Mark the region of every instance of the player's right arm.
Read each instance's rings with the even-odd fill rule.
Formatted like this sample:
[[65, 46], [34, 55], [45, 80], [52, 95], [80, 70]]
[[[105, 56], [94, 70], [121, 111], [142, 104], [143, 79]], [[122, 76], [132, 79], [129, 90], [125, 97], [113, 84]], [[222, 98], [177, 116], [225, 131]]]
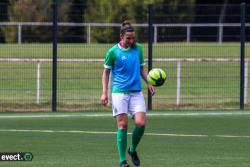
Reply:
[[108, 83], [109, 79], [110, 69], [104, 68], [102, 76], [102, 93], [100, 101], [101, 101], [101, 104], [106, 105], [108, 102]]
[[114, 54], [112, 50], [112, 48], [106, 53], [106, 57], [104, 63], [104, 68], [102, 76], [102, 93], [100, 101], [101, 101], [101, 104], [106, 105], [108, 102], [108, 85], [110, 73], [111, 70], [114, 65]]

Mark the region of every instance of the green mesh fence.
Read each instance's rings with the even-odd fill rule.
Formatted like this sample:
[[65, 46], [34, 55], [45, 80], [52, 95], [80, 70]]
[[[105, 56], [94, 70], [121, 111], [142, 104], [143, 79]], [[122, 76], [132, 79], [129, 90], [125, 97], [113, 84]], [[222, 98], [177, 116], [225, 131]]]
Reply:
[[[156, 88], [156, 93], [152, 102], [154, 110], [191, 109], [224, 109], [239, 108], [240, 102], [240, 20], [241, 13], [240, 5], [228, 4], [225, 12], [221, 12], [225, 6], [221, 5], [202, 5], [196, 4], [190, 5], [176, 4], [175, 6], [167, 4], [153, 4], [153, 25], [154, 31], [153, 42], [153, 67], [162, 68], [167, 74], [167, 80], [163, 86]], [[101, 79], [105, 54], [109, 48], [119, 41], [119, 28], [122, 21], [126, 19], [132, 22], [135, 29], [137, 41], [142, 43], [144, 55], [147, 65], [148, 53], [148, 4], [104, 4], [93, 1], [89, 1], [78, 3], [71, 1], [61, 1], [58, 5], [58, 32], [57, 91], [57, 111], [110, 111], [111, 107], [101, 106], [99, 101], [102, 87]], [[53, 18], [52, 1], [13, 1], [0, 2], [0, 111], [51, 111], [52, 95], [52, 25]], [[249, 109], [248, 59], [250, 55], [249, 46], [250, 35], [249, 14], [249, 4], [246, 9], [245, 78], [245, 108]], [[147, 100], [146, 84], [142, 81], [144, 95]]]

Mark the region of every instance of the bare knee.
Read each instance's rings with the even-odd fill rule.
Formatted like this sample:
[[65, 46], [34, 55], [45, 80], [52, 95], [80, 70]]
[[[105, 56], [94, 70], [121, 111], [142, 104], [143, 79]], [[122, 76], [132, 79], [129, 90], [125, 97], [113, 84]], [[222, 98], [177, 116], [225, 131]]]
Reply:
[[128, 119], [126, 114], [123, 114], [119, 115], [116, 117], [117, 121], [117, 125], [118, 129], [127, 129], [128, 125]]
[[135, 121], [136, 126], [140, 127], [144, 127], [146, 124], [146, 120], [147, 122], [145, 113], [137, 113], [134, 118], [134, 123]]
[[146, 124], [146, 120], [137, 120], [135, 123], [137, 127], [144, 127]]
[[128, 126], [127, 122], [123, 121], [119, 121], [117, 124], [118, 129], [127, 129]]

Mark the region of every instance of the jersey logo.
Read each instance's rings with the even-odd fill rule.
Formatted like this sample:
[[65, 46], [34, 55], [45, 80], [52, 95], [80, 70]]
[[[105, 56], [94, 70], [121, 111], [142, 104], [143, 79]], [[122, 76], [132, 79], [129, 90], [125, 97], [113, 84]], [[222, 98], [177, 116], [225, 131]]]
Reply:
[[116, 115], [118, 112], [117, 108], [113, 107], [113, 111]]
[[122, 60], [126, 60], [126, 56], [122, 56]]

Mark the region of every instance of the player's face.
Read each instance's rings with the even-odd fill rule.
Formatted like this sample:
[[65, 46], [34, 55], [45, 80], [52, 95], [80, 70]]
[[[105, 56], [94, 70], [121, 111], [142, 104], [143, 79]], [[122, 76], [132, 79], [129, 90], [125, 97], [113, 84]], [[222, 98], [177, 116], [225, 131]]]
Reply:
[[132, 46], [133, 44], [134, 46], [135, 40], [135, 36], [134, 32], [126, 32], [125, 34], [121, 36], [121, 39], [124, 45], [124, 47], [126, 47], [127, 48]]

